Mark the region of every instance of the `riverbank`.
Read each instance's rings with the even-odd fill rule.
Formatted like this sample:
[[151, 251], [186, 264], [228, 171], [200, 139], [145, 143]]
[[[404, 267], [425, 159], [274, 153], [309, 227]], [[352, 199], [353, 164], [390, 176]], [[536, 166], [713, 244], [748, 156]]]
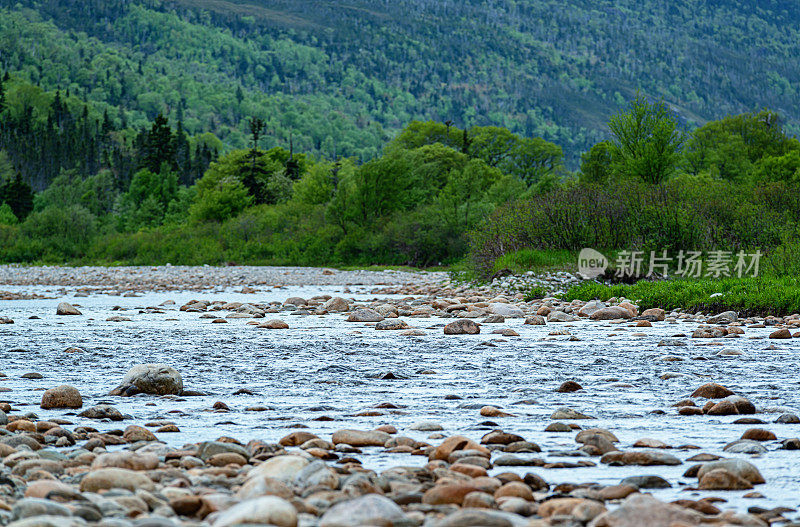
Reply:
[[[239, 523], [321, 526], [372, 524], [395, 525], [641, 525], [642, 513], [654, 514], [652, 523], [760, 525], [779, 516], [792, 520], [800, 485], [796, 476], [800, 396], [783, 381], [800, 375], [800, 366], [789, 358], [797, 347], [798, 319], [699, 315], [678, 311], [647, 311], [616, 298], [604, 303], [524, 298], [524, 292], [500, 295], [487, 286], [449, 284], [446, 274], [233, 268], [43, 269], [2, 268], [2, 288], [50, 297], [1, 301], [0, 316], [14, 321], [0, 326], [0, 389], [9, 424], [0, 428], [1, 475], [14, 483], [0, 486], [0, 519], [36, 518], [48, 512], [52, 526], [98, 522], [121, 526], [149, 520], [154, 525], [233, 525]], [[150, 396], [122, 381], [133, 366], [151, 363], [180, 375], [181, 387]], [[80, 408], [41, 407], [45, 390], [72, 385], [80, 395]], [[81, 315], [56, 315], [60, 302], [69, 302]], [[698, 469], [718, 458], [736, 459]], [[121, 385], [127, 397], [108, 394]], [[68, 390], [55, 390], [67, 400], [75, 398]]]

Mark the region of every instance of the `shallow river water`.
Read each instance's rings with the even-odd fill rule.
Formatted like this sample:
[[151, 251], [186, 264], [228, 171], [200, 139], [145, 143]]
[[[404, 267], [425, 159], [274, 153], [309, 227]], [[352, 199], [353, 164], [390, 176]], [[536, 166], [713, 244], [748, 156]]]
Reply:
[[[66, 417], [71, 421], [105, 430], [164, 419], [177, 423], [181, 433], [159, 434], [159, 439], [175, 446], [228, 435], [243, 441], [253, 438], [274, 442], [300, 424], [324, 438], [341, 428], [370, 429], [387, 423], [396, 426], [402, 435], [424, 440], [430, 433], [407, 430], [415, 421], [432, 420], [444, 425], [444, 434], [461, 434], [476, 439], [495, 427], [516, 433], [542, 446], [542, 454], [518, 454], [554, 461], [578, 461], [563, 452], [576, 450], [575, 433], [544, 433], [554, 409], [566, 405], [597, 418], [590, 421], [574, 421], [585, 427], [607, 427], [620, 438], [620, 449], [629, 449], [638, 438], [655, 438], [674, 446], [693, 444], [701, 450], [670, 449], [684, 464], [672, 467], [611, 467], [599, 464], [593, 468], [547, 469], [532, 467], [496, 467], [489, 472], [535, 472], [552, 484], [562, 482], [615, 484], [626, 476], [656, 474], [668, 479], [673, 488], [653, 491], [662, 500], [716, 495], [729, 500], [719, 508], [800, 507], [800, 451], [779, 450], [780, 441], [764, 443], [769, 453], [755, 457], [743, 455], [760, 469], [768, 483], [756, 487], [766, 498], [744, 499], [745, 492], [698, 492], [682, 490], [698, 481], [681, 476], [692, 463], [684, 460], [701, 452], [733, 457], [721, 449], [752, 426], [732, 424], [736, 417], [680, 416], [672, 405], [706, 382], [716, 381], [749, 398], [759, 410], [757, 416], [781, 439], [800, 436], [800, 425], [771, 423], [782, 411], [800, 411], [800, 362], [797, 342], [767, 340], [770, 329], [747, 329], [742, 339], [689, 339], [696, 322], [657, 323], [651, 328], [588, 321], [542, 326], [523, 325], [523, 319], [510, 319], [498, 326], [516, 329], [520, 337], [493, 336], [487, 323], [481, 335], [445, 336], [441, 327], [452, 319], [406, 318], [411, 326], [425, 330], [425, 336], [411, 337], [345, 321], [345, 315], [298, 316], [285, 312], [273, 316], [289, 323], [291, 330], [257, 330], [241, 318], [221, 325], [177, 309], [190, 299], [260, 302], [326, 294], [371, 300], [370, 286], [351, 286], [346, 294], [343, 285], [296, 286], [248, 295], [225, 291], [145, 293], [136, 298], [98, 294], [75, 298], [75, 289], [7, 285], [4, 290], [34, 291], [59, 298], [0, 301], [0, 314], [16, 321], [0, 327], [0, 388], [9, 388], [0, 398], [43, 418]], [[181, 371], [186, 388], [208, 392], [208, 397], [107, 397], [132, 364], [161, 361]], [[89, 421], [62, 410], [40, 410], [41, 390], [70, 383], [84, 395], [84, 408], [107, 400], [134, 418], [120, 423]], [[359, 457], [366, 466], [378, 470], [396, 465], [425, 465], [426, 458], [367, 449]], [[63, 299], [79, 306], [84, 316], [55, 316], [55, 305]], [[514, 417], [484, 418], [478, 414], [482, 405], [500, 406]], [[555, 387], [572, 378], [585, 388], [576, 393], [555, 393]], [[363, 418], [353, 414], [390, 402], [399, 408], [379, 410], [384, 414]], [[658, 346], [660, 340], [680, 334], [683, 347]], [[163, 314], [144, 313], [143, 309], [173, 299]], [[217, 400], [230, 406], [229, 413], [211, 410]], [[568, 335], [549, 335], [555, 329], [566, 329], [579, 340], [571, 341]], [[114, 314], [132, 318], [131, 322], [106, 322]], [[20, 378], [26, 372], [42, 373], [40, 381]], [[742, 355], [720, 356], [722, 349], [741, 351]], [[267, 406], [267, 411], [244, 411], [252, 406]], [[232, 395], [244, 387], [255, 395]], [[84, 352], [63, 353], [74, 345]], [[381, 379], [389, 371], [397, 379]], [[665, 381], [664, 373], [679, 374]]]

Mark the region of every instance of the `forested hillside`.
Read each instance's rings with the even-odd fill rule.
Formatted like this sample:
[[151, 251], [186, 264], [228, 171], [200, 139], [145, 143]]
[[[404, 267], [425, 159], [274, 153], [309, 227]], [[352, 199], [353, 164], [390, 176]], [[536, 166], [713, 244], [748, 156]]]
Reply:
[[690, 125], [768, 106], [783, 116], [790, 133], [798, 130], [800, 111], [796, 103], [800, 80], [800, 4], [783, 1], [736, 2], [727, 0], [662, 2], [633, 0], [605, 2], [538, 0], [513, 1], [357, 0], [326, 2], [315, 0], [42, 0], [21, 4], [13, 0], [0, 0], [0, 66], [50, 91], [60, 88], [107, 109], [113, 123], [120, 128], [146, 126], [161, 112], [192, 135], [212, 132], [229, 147], [245, 147], [249, 117], [265, 119], [264, 147], [288, 146], [290, 134], [297, 149], [326, 156], [355, 156], [362, 160], [374, 157], [400, 128], [413, 119], [449, 120], [459, 127], [498, 125], [524, 135], [541, 137], [564, 147], [568, 167], [575, 167], [580, 153], [607, 135], [605, 123], [639, 88], [651, 98], [662, 98]]

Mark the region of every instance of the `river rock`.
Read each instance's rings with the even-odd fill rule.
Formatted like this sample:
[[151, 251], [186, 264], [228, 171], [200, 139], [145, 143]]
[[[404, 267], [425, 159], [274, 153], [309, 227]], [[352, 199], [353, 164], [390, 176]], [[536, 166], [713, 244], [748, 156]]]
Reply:
[[479, 452], [488, 458], [491, 452], [488, 449], [474, 441], [463, 436], [452, 436], [447, 438], [437, 447], [430, 451], [429, 456], [429, 460], [448, 460], [452, 453], [461, 450], [473, 450]]
[[604, 302], [597, 300], [590, 300], [578, 311], [578, 315], [588, 317], [601, 309], [608, 307]]
[[266, 524], [278, 527], [296, 527], [298, 522], [297, 511], [291, 503], [277, 496], [265, 496], [245, 501], [219, 513], [213, 523], [213, 527], [227, 527], [236, 525], [259, 524]]
[[699, 467], [698, 478], [702, 478], [706, 473], [716, 469], [722, 469], [728, 472], [748, 481], [753, 484], [761, 484], [765, 483], [765, 479], [754, 465], [745, 460], [737, 458], [733, 458], [707, 462]]
[[676, 457], [670, 454], [656, 450], [638, 450], [636, 451], [619, 451], [609, 452], [603, 455], [600, 459], [601, 463], [613, 465], [637, 465], [644, 466], [667, 465], [680, 465], [682, 462]]
[[707, 323], [712, 324], [729, 324], [738, 320], [738, 316], [736, 312], [732, 311], [727, 311], [711, 317], [707, 318]]
[[473, 321], [468, 319], [460, 319], [447, 324], [444, 328], [444, 334], [449, 335], [472, 334], [480, 334], [480, 325]]
[[157, 455], [152, 453], [145, 453], [141, 454], [130, 451], [121, 451], [99, 454], [92, 462], [91, 469], [114, 468], [121, 468], [136, 471], [152, 470], [157, 468], [159, 464], [159, 460]]
[[523, 318], [525, 315], [523, 311], [518, 307], [503, 303], [490, 303], [487, 308], [488, 312], [496, 315], [500, 315], [506, 318]]
[[695, 526], [705, 522], [705, 516], [695, 511], [676, 505], [664, 503], [647, 494], [632, 494], [616, 509], [604, 513], [597, 517], [590, 523], [588, 527], [669, 527], [673, 525], [682, 525]]
[[641, 476], [633, 476], [625, 478], [620, 482], [620, 485], [625, 485], [639, 489], [656, 489], [671, 488], [672, 486], [667, 480], [657, 475], [645, 475]]
[[86, 409], [78, 415], [90, 419], [109, 419], [113, 421], [120, 421], [124, 419], [123, 414], [118, 410], [112, 406], [103, 404]]
[[767, 449], [757, 441], [745, 439], [740, 439], [727, 444], [723, 447], [723, 451], [728, 453], [747, 454], [763, 454], [767, 452]]
[[546, 321], [544, 317], [540, 315], [533, 315], [526, 318], [524, 324], [531, 325], [546, 325]]
[[138, 489], [152, 491], [155, 487], [152, 480], [141, 473], [130, 470], [119, 468], [106, 468], [102, 469], [94, 470], [85, 475], [80, 484], [80, 488], [81, 492], [97, 492], [102, 490], [115, 489], [124, 489], [134, 492]]
[[68, 385], [63, 385], [57, 387], [48, 389], [43, 393], [40, 405], [42, 409], [57, 409], [62, 408], [77, 409], [82, 407], [82, 399], [81, 395], [77, 389]]
[[595, 419], [594, 417], [584, 414], [571, 408], [565, 407], [560, 407], [553, 412], [550, 417], [553, 420], [574, 420]]
[[605, 320], [628, 319], [632, 318], [634, 316], [630, 310], [620, 306], [612, 306], [599, 309], [590, 315], [590, 319], [595, 320]]
[[256, 328], [278, 330], [285, 329], [289, 329], [289, 325], [285, 321], [278, 319], [271, 319], [271, 320], [258, 324]]
[[436, 485], [425, 492], [422, 499], [422, 503], [429, 505], [445, 505], [450, 504], [457, 505], [461, 505], [466, 495], [479, 490], [478, 488], [465, 482], [463, 483], [446, 483]]
[[69, 303], [65, 302], [58, 303], [56, 315], [82, 315], [82, 313], [74, 306]]
[[310, 463], [306, 458], [295, 455], [280, 455], [271, 458], [258, 465], [248, 473], [248, 479], [259, 477], [265, 477], [272, 478], [286, 483], [293, 482], [299, 472]]
[[579, 383], [569, 380], [571, 381], [566, 381], [561, 384], [555, 391], [558, 393], [569, 393], [581, 390], [583, 387]]
[[772, 332], [769, 336], [770, 339], [791, 339], [792, 335], [789, 329], [783, 328]]
[[724, 398], [709, 409], [707, 413], [710, 415], [735, 415], [740, 414], [747, 415], [756, 413], [756, 409], [752, 403], [744, 397], [733, 395]]
[[155, 395], [180, 394], [183, 390], [183, 381], [180, 373], [173, 368], [164, 364], [154, 364], [140, 364], [132, 367], [124, 377], [120, 386], [111, 391], [109, 395], [134, 395], [138, 393], [143, 393]]
[[724, 469], [720, 468], [708, 471], [700, 478], [698, 488], [702, 490], [743, 490], [752, 489], [753, 485], [748, 481]]
[[398, 505], [386, 497], [375, 494], [368, 494], [358, 498], [338, 503], [325, 512], [319, 523], [319, 527], [350, 527], [356, 525], [363, 525], [389, 527], [397, 527], [410, 524], [409, 519]]
[[665, 321], [665, 311], [660, 308], [651, 308], [643, 311], [640, 317], [649, 319], [651, 316], [653, 319], [653, 321]]
[[375, 430], [371, 431], [363, 431], [347, 429], [335, 431], [332, 437], [332, 442], [336, 445], [343, 443], [354, 447], [377, 446], [383, 446], [392, 437], [387, 433]]
[[404, 330], [409, 328], [409, 325], [404, 320], [398, 319], [386, 319], [379, 322], [375, 325], [375, 330], [387, 330], [391, 331]]
[[339, 297], [333, 297], [327, 301], [323, 304], [322, 309], [329, 312], [344, 312], [349, 310], [349, 303], [346, 299]]
[[694, 397], [700, 397], [710, 399], [720, 399], [734, 395], [734, 392], [716, 383], [708, 383], [701, 386], [694, 391], [691, 396]]
[[156, 441], [157, 439], [155, 435], [147, 429], [143, 427], [135, 425], [130, 425], [124, 430], [123, 437], [127, 442], [132, 443], [140, 441]]
[[576, 316], [560, 311], [551, 311], [547, 316], [547, 322], [574, 322], [580, 320]]
[[347, 319], [348, 322], [379, 322], [385, 319], [383, 316], [375, 310], [367, 308], [358, 309], [350, 313]]
[[777, 440], [776, 435], [772, 432], [768, 430], [756, 428], [752, 428], [745, 431], [742, 436], [741, 439], [757, 441], [768, 441]]

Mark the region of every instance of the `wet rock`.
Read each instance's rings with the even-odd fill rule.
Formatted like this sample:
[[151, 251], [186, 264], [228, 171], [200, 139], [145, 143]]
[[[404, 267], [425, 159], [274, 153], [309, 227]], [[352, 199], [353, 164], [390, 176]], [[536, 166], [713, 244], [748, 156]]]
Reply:
[[460, 319], [447, 324], [444, 328], [444, 334], [449, 335], [472, 334], [480, 334], [480, 325], [473, 321], [468, 319]]
[[289, 329], [289, 325], [285, 321], [278, 319], [273, 319], [268, 321], [260, 323], [255, 327], [262, 329], [271, 329], [276, 330]]
[[544, 317], [540, 315], [533, 315], [526, 318], [524, 324], [529, 325], [546, 325], [546, 321]]
[[220, 513], [213, 522], [213, 527], [227, 527], [236, 525], [257, 524], [267, 524], [279, 527], [296, 527], [298, 522], [297, 511], [291, 503], [277, 496], [265, 496], [242, 502]]
[[633, 476], [625, 478], [620, 482], [620, 485], [625, 485], [639, 489], [656, 489], [671, 488], [672, 485], [662, 477], [655, 475], [646, 475], [642, 476]]
[[364, 309], [359, 309], [352, 312], [347, 319], [348, 322], [379, 322], [385, 319], [383, 316], [375, 310], [367, 308], [362, 308]]
[[702, 327], [695, 330], [692, 334], [692, 338], [719, 338], [723, 337], [728, 334], [727, 329], [718, 327]]
[[743, 397], [737, 396], [729, 396], [723, 399], [710, 408], [707, 413], [710, 415], [726, 415], [749, 414], [755, 414], [756, 412], [755, 408], [752, 403]]
[[123, 437], [127, 442], [132, 443], [140, 441], [156, 441], [157, 439], [154, 434], [147, 429], [143, 427], [135, 425], [130, 425], [124, 430]]
[[694, 397], [700, 397], [710, 399], [720, 399], [734, 395], [734, 392], [716, 383], [709, 383], [701, 386], [694, 391], [691, 396]]
[[700, 479], [698, 488], [702, 490], [743, 490], [752, 489], [753, 485], [748, 481], [724, 469], [715, 469], [705, 472]]
[[376, 446], [383, 446], [391, 437], [388, 433], [377, 431], [364, 431], [346, 429], [336, 431], [332, 436], [332, 441], [335, 446], [342, 443], [355, 447]]
[[556, 498], [548, 500], [541, 504], [538, 510], [538, 514], [545, 518], [549, 518], [557, 516], [572, 516], [582, 524], [588, 523], [607, 511], [603, 505], [596, 501], [580, 498]]
[[17, 520], [39, 516], [62, 516], [67, 517], [73, 515], [68, 507], [46, 499], [34, 498], [24, 498], [16, 503], [11, 510], [13, 519]]
[[463, 436], [451, 436], [446, 439], [438, 446], [431, 451], [429, 455], [429, 459], [434, 460], [447, 460], [453, 452], [464, 450], [474, 450], [488, 457], [491, 453], [487, 448]]
[[745, 439], [741, 439], [727, 444], [723, 449], [723, 451], [728, 453], [751, 454], [762, 454], [767, 452], [767, 449], [757, 441], [754, 441]]
[[406, 526], [412, 523], [399, 506], [386, 497], [375, 494], [369, 494], [358, 498], [338, 503], [325, 512], [319, 523], [319, 527], [350, 527], [356, 525], [364, 525], [388, 527], [399, 527]]
[[789, 329], [783, 328], [770, 333], [769, 338], [772, 339], [791, 339], [792, 335]]
[[295, 431], [285, 436], [278, 441], [281, 446], [298, 446], [302, 445], [308, 441], [320, 439], [317, 435], [304, 431]]
[[81, 480], [80, 487], [81, 492], [97, 492], [102, 490], [115, 489], [124, 489], [134, 492], [138, 489], [143, 489], [151, 492], [155, 487], [152, 480], [146, 476], [138, 472], [119, 468], [105, 468], [91, 471]]
[[274, 495], [288, 500], [294, 497], [294, 493], [288, 485], [282, 481], [270, 477], [260, 476], [250, 477], [239, 489], [236, 494], [236, 497], [245, 500], [268, 495]]
[[713, 470], [722, 469], [728, 472], [748, 481], [753, 484], [761, 484], [765, 483], [764, 478], [755, 466], [745, 460], [736, 458], [708, 462], [700, 466], [697, 476], [701, 478], [707, 473]]
[[431, 432], [434, 431], [440, 431], [444, 430], [443, 426], [440, 423], [432, 421], [419, 421], [412, 424], [409, 428], [411, 430]]
[[523, 311], [519, 308], [508, 304], [500, 303], [490, 303], [487, 308], [488, 312], [496, 315], [500, 315], [507, 318], [521, 318], [525, 316]]
[[504, 323], [505, 321], [505, 317], [501, 315], [489, 315], [489, 316], [485, 318], [482, 322], [484, 324], [493, 324]]
[[619, 442], [619, 440], [613, 433], [606, 429], [600, 428], [590, 428], [592, 429], [581, 430], [576, 436], [575, 441], [579, 443], [583, 443], [590, 437], [596, 434], [602, 435], [604, 437], [612, 443]]
[[68, 385], [63, 385], [57, 387], [48, 389], [43, 393], [40, 405], [42, 409], [57, 409], [62, 408], [77, 409], [82, 407], [83, 403], [81, 395], [77, 389]]
[[159, 460], [157, 455], [150, 453], [141, 454], [129, 451], [116, 452], [106, 453], [98, 455], [91, 464], [91, 469], [112, 468], [121, 468], [136, 471], [152, 470], [157, 468], [159, 464]]
[[483, 406], [480, 410], [480, 415], [486, 417], [510, 417], [514, 414], [507, 413], [494, 406], [486, 405], [488, 406]]
[[422, 499], [422, 503], [430, 505], [446, 505], [448, 504], [461, 505], [466, 495], [472, 492], [480, 490], [472, 485], [465, 483], [445, 483], [433, 487], [425, 492]]
[[774, 422], [781, 424], [800, 424], [800, 417], [794, 414], [786, 413], [779, 416]]
[[664, 452], [651, 450], [635, 451], [617, 451], [604, 454], [600, 459], [601, 463], [613, 465], [638, 465], [643, 466], [666, 465], [680, 465], [681, 461], [673, 455]]
[[308, 460], [302, 457], [295, 455], [282, 455], [273, 457], [253, 468], [248, 474], [248, 479], [259, 477], [263, 477], [272, 478], [286, 483], [294, 481], [297, 475], [304, 468], [309, 464]]
[[738, 316], [736, 312], [732, 311], [727, 311], [711, 317], [707, 318], [707, 323], [712, 324], [729, 324], [738, 320]]
[[156, 395], [179, 394], [183, 391], [183, 381], [179, 372], [173, 368], [163, 364], [154, 364], [140, 364], [131, 368], [123, 379], [121, 385], [114, 389], [109, 395], [119, 395], [126, 396], [141, 393]]
[[664, 503], [646, 494], [634, 494], [625, 499], [617, 509], [606, 512], [597, 517], [590, 523], [590, 527], [640, 527], [644, 526], [661, 527], [667, 527], [681, 525], [695, 526], [704, 522], [705, 518], [702, 514], [676, 505]]
[[770, 431], [763, 429], [756, 428], [752, 428], [745, 431], [740, 439], [746, 440], [763, 441], [768, 441], [777, 440], [776, 435]]
[[571, 427], [567, 424], [562, 422], [555, 422], [550, 424], [545, 428], [544, 432], [552, 432], [567, 433], [573, 431]]
[[124, 419], [123, 414], [118, 410], [112, 406], [108, 405], [97, 405], [81, 412], [79, 416], [91, 419], [109, 419], [113, 421], [120, 421]]
[[302, 306], [304, 306], [308, 304], [307, 300], [304, 299], [300, 297], [291, 297], [284, 301], [283, 305], [293, 305], [297, 307]]
[[653, 320], [649, 321], [665, 321], [665, 311], [660, 308], [651, 308], [643, 311], [640, 317], [653, 317]]
[[562, 322], [566, 323], [571, 322], [575, 322], [579, 320], [576, 316], [560, 311], [551, 311], [547, 316], [547, 322]]
[[197, 456], [205, 462], [215, 455], [226, 453], [233, 453], [238, 454], [246, 458], [250, 458], [250, 453], [242, 446], [232, 442], [214, 441], [207, 441], [199, 444], [197, 450]]
[[[518, 515], [502, 511], [467, 508], [466, 502], [469, 498], [469, 494], [465, 500], [464, 509], [458, 511], [448, 515], [437, 523], [435, 527], [520, 527], [527, 525], [527, 521]], [[468, 507], [475, 507], [473, 504]]]
[[561, 393], [569, 393], [577, 391], [584, 388], [578, 383], [570, 380], [571, 381], [566, 381], [561, 384], [556, 390], [556, 392]]
[[618, 449], [604, 436], [600, 434], [593, 434], [582, 438], [582, 442], [586, 448], [582, 448], [582, 450], [586, 451], [592, 455], [603, 455], [610, 452], [618, 451]]
[[349, 310], [349, 303], [346, 299], [339, 297], [333, 297], [327, 301], [323, 304], [322, 309], [328, 312], [344, 312]]
[[628, 319], [632, 318], [633, 314], [626, 308], [618, 306], [611, 306], [609, 307], [601, 308], [590, 315], [590, 319], [595, 320], [605, 320]]
[[555, 420], [574, 420], [595, 419], [594, 417], [584, 414], [578, 411], [571, 408], [565, 407], [560, 407], [551, 414], [550, 419]]
[[386, 319], [379, 322], [375, 325], [375, 330], [388, 330], [393, 331], [409, 329], [408, 323], [403, 320], [399, 319]]
[[59, 315], [82, 315], [82, 313], [74, 306], [69, 303], [65, 302], [58, 303], [56, 314]]

